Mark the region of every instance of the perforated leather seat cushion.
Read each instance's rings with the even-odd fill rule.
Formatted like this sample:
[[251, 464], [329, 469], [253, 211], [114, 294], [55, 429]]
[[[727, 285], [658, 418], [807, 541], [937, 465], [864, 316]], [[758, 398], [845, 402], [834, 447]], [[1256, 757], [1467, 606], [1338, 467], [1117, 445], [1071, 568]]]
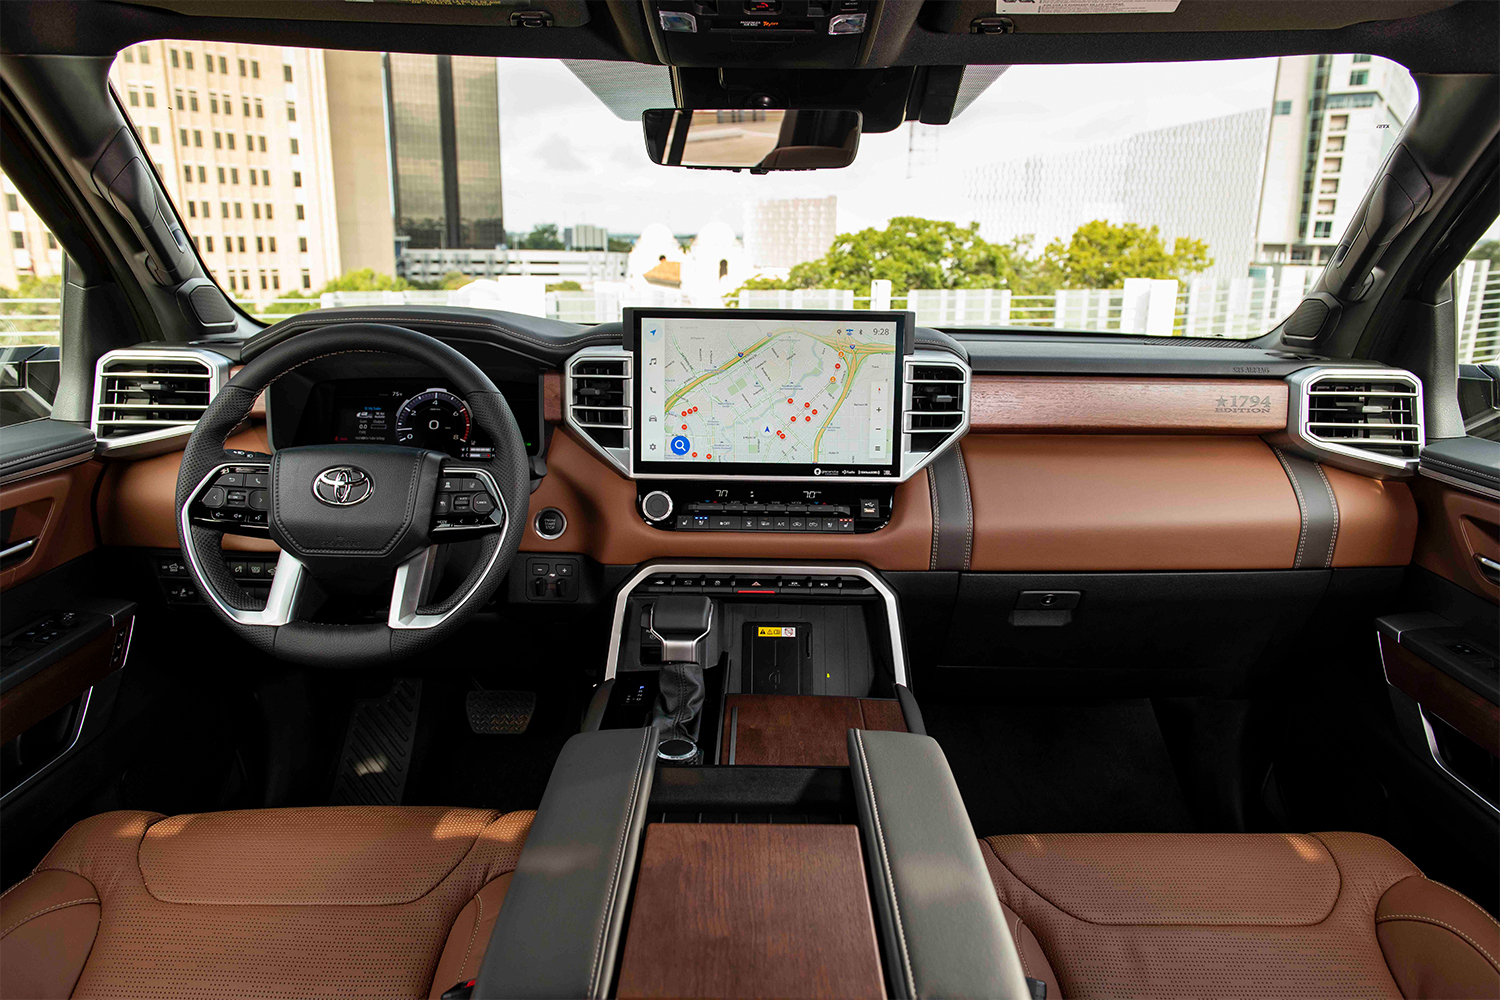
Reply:
[[66, 834], [28, 879], [9, 890], [0, 904], [0, 993], [9, 996], [144, 997], [405, 997], [437, 995], [476, 970], [534, 814], [464, 809], [339, 807], [248, 811], [169, 817], [140, 812], [109, 812], [81, 822]]
[[1500, 997], [1500, 925], [1465, 897], [1423, 877], [1415, 866], [1385, 841], [1359, 833], [1322, 833], [1310, 835], [1065, 835], [992, 837], [983, 841], [984, 856], [1029, 976], [1048, 982], [1048, 997], [1286, 997]]

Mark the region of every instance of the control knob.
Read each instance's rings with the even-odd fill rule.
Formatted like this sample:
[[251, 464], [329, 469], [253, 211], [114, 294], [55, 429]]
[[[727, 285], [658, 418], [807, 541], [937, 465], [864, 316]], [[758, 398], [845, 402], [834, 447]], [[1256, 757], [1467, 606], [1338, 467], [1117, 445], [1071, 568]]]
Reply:
[[669, 494], [660, 490], [655, 490], [645, 495], [641, 502], [642, 513], [649, 521], [656, 522], [663, 521], [671, 515], [674, 507], [673, 501]]

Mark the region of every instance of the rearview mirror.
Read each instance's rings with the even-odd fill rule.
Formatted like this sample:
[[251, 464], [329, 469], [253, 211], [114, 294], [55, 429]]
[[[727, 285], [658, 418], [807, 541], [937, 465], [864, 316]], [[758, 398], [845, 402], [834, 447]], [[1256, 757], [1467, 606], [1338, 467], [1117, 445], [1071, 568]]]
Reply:
[[757, 174], [775, 170], [800, 170], [843, 167], [854, 161], [862, 126], [862, 113], [852, 110], [688, 110], [671, 108], [646, 110], [642, 117], [647, 153], [656, 164], [714, 169], [748, 169]]

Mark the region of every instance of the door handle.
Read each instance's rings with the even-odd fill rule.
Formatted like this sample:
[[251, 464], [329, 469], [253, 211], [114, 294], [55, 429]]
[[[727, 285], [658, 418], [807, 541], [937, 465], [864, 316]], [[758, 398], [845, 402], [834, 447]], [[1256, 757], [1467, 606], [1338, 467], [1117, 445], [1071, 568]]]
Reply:
[[1475, 559], [1479, 566], [1481, 574], [1492, 583], [1500, 584], [1500, 563], [1483, 555], [1475, 554]]
[[36, 546], [39, 539], [32, 537], [8, 544], [4, 548], [0, 548], [0, 563], [24, 557]]

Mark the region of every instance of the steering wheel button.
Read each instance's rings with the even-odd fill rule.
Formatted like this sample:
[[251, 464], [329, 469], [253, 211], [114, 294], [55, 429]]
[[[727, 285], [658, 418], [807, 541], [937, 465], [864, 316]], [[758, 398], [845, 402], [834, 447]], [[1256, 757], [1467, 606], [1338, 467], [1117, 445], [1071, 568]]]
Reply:
[[478, 514], [488, 514], [494, 509], [495, 505], [493, 499], [485, 493], [475, 493], [471, 500], [471, 510]]
[[244, 475], [240, 473], [227, 473], [220, 476], [216, 481], [216, 485], [226, 487], [240, 487], [245, 485], [244, 480]]
[[232, 507], [240, 507], [247, 506], [249, 502], [249, 492], [243, 489], [230, 489], [226, 491], [226, 505]]
[[471, 496], [468, 494], [455, 494], [452, 498], [452, 510], [455, 512], [465, 512], [471, 510]]
[[205, 507], [216, 508], [223, 506], [226, 499], [226, 491], [222, 488], [215, 486], [206, 491], [202, 498], [202, 502]]
[[255, 489], [265, 489], [269, 487], [270, 478], [268, 473], [251, 473], [245, 475], [245, 485], [250, 488]]
[[258, 489], [251, 492], [249, 498], [249, 504], [252, 509], [257, 510], [264, 510], [268, 508], [269, 492], [264, 489]]
[[479, 479], [469, 478], [463, 479], [463, 490], [466, 492], [483, 492], [486, 488], [485, 484]]
[[435, 504], [434, 510], [437, 515], [447, 515], [452, 508], [452, 497], [446, 493], [442, 493], [437, 496]]

